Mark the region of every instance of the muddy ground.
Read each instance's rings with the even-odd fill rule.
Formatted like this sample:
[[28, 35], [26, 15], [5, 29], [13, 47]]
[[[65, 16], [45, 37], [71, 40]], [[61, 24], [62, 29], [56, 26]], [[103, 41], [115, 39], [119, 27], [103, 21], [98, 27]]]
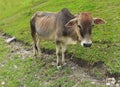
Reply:
[[[72, 71], [72, 74], [71, 74], [67, 77], [73, 79], [76, 83], [77, 84], [73, 87], [79, 87], [79, 84], [83, 81], [87, 81], [91, 83], [91, 84], [102, 85], [106, 85], [108, 81], [105, 79], [107, 79], [111, 78], [112, 77], [115, 78], [111, 75], [111, 77], [110, 78], [109, 72], [107, 70], [108, 67], [103, 63], [105, 62], [99, 61], [93, 64], [88, 64], [90, 63], [84, 60], [80, 60], [79, 58], [79, 60], [71, 54], [66, 53], [66, 57], [68, 58], [66, 58], [67, 66], [65, 67], [70, 67]], [[14, 40], [16, 41], [14, 41], [10, 43], [9, 44], [10, 48], [11, 46], [11, 54], [10, 52], [8, 56], [12, 56], [14, 54], [20, 54], [21, 58], [25, 59], [25, 58], [33, 56], [33, 53], [32, 46], [31, 46], [20, 41]], [[56, 59], [53, 59], [55, 60], [51, 62], [47, 61], [47, 59], [51, 59], [55, 57], [55, 51], [47, 50], [43, 48], [42, 49], [42, 58], [40, 58], [45, 64], [48, 64], [56, 66]], [[0, 38], [3, 38], [6, 42], [6, 40], [11, 37], [5, 34], [0, 32]], [[99, 75], [95, 75], [95, 72], [100, 72], [101, 74]], [[61, 75], [56, 75], [56, 78], [60, 78], [59, 77], [57, 77]], [[112, 86], [110, 87], [115, 87], [115, 84], [114, 82], [114, 86]], [[36, 59], [36, 57], [33, 57], [34, 58]], [[115, 80], [116, 82], [116, 77]], [[40, 57], [37, 57], [38, 58]]]

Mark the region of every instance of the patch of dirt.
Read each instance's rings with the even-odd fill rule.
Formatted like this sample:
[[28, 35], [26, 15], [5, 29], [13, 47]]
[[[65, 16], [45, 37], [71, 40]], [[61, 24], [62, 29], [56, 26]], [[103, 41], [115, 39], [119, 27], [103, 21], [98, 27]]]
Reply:
[[[113, 75], [108, 72], [107, 69], [108, 67], [103, 63], [105, 62], [99, 61], [93, 64], [89, 64], [89, 62], [81, 59], [79, 59], [75, 57], [71, 54], [66, 53], [66, 55], [67, 59], [66, 57], [67, 66], [65, 67], [70, 67], [71, 71], [72, 69], [72, 74], [68, 75], [68, 79], [69, 78], [73, 79], [76, 83], [77, 84], [73, 87], [79, 87], [79, 84], [84, 81], [87, 81], [91, 83], [91, 84], [95, 84], [101, 86], [101, 85], [105, 85], [106, 83], [106, 78], [113, 77], [114, 77], [116, 80], [118, 75], [119, 77], [120, 75], [116, 74]], [[13, 41], [10, 45], [12, 49], [11, 50], [11, 54], [10, 52], [9, 56], [14, 54], [18, 54], [22, 57], [21, 58], [25, 59], [27, 56], [27, 58], [33, 56], [32, 46], [27, 45], [24, 43], [20, 41], [16, 41], [18, 40], [14, 41]], [[50, 50], [42, 48], [42, 54], [43, 52], [42, 61], [44, 62], [43, 67], [47, 64], [50, 64], [52, 67], [52, 65], [56, 66], [56, 58], [53, 57], [57, 57], [55, 56], [55, 52], [54, 50]], [[3, 38], [5, 40], [11, 37], [5, 34], [0, 32], [0, 38]], [[52, 79], [59, 78], [60, 75], [55, 77]], [[52, 59], [54, 58], [54, 60]]]

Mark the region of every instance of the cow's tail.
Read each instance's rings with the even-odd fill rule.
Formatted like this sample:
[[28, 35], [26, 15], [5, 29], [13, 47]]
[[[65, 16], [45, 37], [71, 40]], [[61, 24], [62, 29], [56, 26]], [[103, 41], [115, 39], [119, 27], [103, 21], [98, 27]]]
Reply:
[[35, 52], [37, 50], [38, 51], [37, 45], [36, 44], [37, 40], [36, 35], [35, 22], [35, 18], [33, 16], [30, 21], [31, 33], [31, 34], [33, 41], [33, 48]]

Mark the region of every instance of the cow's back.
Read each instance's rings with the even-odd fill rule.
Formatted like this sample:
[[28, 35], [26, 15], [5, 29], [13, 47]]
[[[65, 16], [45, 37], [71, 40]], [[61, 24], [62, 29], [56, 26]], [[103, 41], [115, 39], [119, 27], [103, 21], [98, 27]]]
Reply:
[[34, 18], [35, 24], [35, 28], [37, 33], [41, 38], [46, 39], [50, 39], [55, 40], [57, 38], [61, 39], [59, 38], [63, 37], [70, 36], [69, 31], [68, 33], [68, 29], [66, 29], [65, 24], [70, 20], [74, 18], [74, 14], [73, 16], [69, 11], [70, 10], [63, 8], [65, 9], [63, 9], [59, 12], [58, 13], [46, 12], [39, 12], [35, 13], [33, 17], [32, 16], [32, 21]]

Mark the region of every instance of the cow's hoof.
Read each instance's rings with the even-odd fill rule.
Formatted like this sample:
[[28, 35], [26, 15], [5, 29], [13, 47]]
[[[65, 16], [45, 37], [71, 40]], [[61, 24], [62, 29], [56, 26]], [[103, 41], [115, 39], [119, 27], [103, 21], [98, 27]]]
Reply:
[[34, 53], [33, 55], [35, 58], [36, 54], [36, 53]]
[[63, 66], [66, 66], [67, 64], [68, 63], [63, 63]]
[[38, 56], [41, 57], [44, 55], [40, 52], [38, 52]]
[[38, 56], [35, 54], [33, 54], [33, 57], [36, 58]]
[[58, 71], [59, 70], [62, 70], [62, 66], [60, 65], [61, 66], [57, 66]]

